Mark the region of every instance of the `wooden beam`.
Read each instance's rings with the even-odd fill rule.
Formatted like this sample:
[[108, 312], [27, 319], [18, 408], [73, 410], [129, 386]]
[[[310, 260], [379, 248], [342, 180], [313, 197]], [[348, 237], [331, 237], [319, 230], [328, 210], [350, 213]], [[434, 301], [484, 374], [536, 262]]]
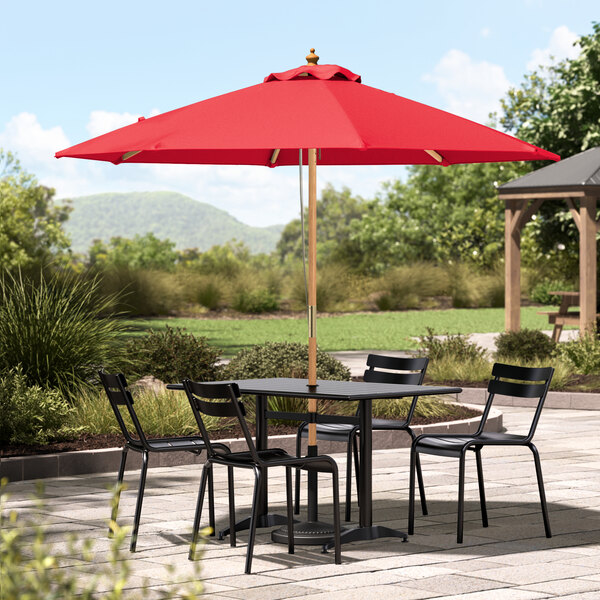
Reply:
[[526, 199], [530, 200], [535, 198], [554, 199], [561, 199], [569, 197], [582, 197], [589, 196], [593, 192], [585, 190], [577, 190], [555, 191], [549, 190], [551, 191], [540, 191], [516, 192], [512, 193], [508, 192], [503, 193], [499, 190], [499, 197], [504, 200], [513, 199], [518, 199], [522, 200]]
[[[308, 308], [309, 328], [308, 351], [308, 386], [316, 386], [317, 378], [317, 341], [316, 337], [317, 271], [317, 183], [316, 179], [317, 171], [317, 149], [308, 149], [309, 175], [309, 203], [308, 256]], [[308, 434], [308, 446], [317, 446], [316, 423], [309, 423]], [[311, 398], [308, 402], [308, 412], [317, 412], [317, 400]]]
[[579, 212], [580, 218], [580, 333], [596, 331], [597, 276], [596, 239], [596, 212], [597, 198], [582, 198]]
[[580, 214], [574, 202], [573, 198], [567, 198], [566, 201], [574, 221], [579, 231], [581, 236], [581, 221]]
[[275, 164], [278, 158], [280, 151], [280, 149], [274, 149], [271, 156], [270, 161], [271, 165]]
[[517, 226], [519, 218], [523, 211], [523, 204], [522, 200], [510, 199], [505, 201], [505, 328], [509, 331], [518, 331], [520, 327], [520, 231]]
[[439, 153], [434, 150], [426, 150], [424, 151], [438, 162], [441, 163], [443, 162], [443, 158]]
[[515, 225], [520, 230], [527, 224], [532, 217], [539, 209], [545, 200], [542, 198], [538, 198], [533, 201], [528, 208], [522, 211], [518, 221]]

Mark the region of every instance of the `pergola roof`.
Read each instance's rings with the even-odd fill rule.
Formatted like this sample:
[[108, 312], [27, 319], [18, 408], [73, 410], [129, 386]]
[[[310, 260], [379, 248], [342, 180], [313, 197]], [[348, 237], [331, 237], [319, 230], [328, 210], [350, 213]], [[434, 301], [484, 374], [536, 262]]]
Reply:
[[557, 196], [563, 196], [570, 192], [578, 192], [578, 195], [600, 195], [600, 147], [595, 147], [537, 170], [500, 186], [498, 192], [500, 197], [516, 194], [526, 195], [530, 197], [550, 197], [554, 191]]

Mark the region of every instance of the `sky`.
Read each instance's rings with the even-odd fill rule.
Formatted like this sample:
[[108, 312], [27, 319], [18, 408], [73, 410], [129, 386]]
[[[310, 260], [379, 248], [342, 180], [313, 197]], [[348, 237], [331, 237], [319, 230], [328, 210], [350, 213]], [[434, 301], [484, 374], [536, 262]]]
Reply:
[[[0, 51], [3, 58], [0, 79], [0, 148], [16, 153], [23, 167], [43, 184], [55, 188], [57, 199], [107, 192], [171, 190], [224, 209], [244, 223], [261, 226], [286, 223], [299, 216], [297, 167], [271, 169], [253, 166], [115, 165], [108, 163], [54, 157], [54, 152], [137, 120], [261, 82], [266, 75], [303, 65], [309, 49], [314, 46], [322, 64], [337, 64], [361, 75], [363, 83], [484, 123], [510, 87], [520, 86], [525, 74], [541, 64], [578, 55], [574, 40], [592, 31], [592, 21], [600, 19], [597, 0], [510, 0], [486, 2], [475, 0], [412, 2], [397, 0], [295, 2], [172, 0], [77, 2], [62, 0], [0, 0]], [[373, 198], [386, 180], [405, 177], [406, 169], [399, 166], [319, 167], [318, 188], [329, 183], [340, 190], [344, 185], [365, 198]]]

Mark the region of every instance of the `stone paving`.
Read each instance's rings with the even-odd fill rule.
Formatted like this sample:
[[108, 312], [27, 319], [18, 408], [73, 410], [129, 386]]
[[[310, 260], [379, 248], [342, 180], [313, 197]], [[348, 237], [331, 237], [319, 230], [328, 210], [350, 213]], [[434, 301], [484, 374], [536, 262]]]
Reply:
[[[206, 545], [201, 565], [206, 595], [216, 598], [245, 599], [310, 598], [314, 600], [368, 598], [502, 600], [523, 600], [543, 598], [600, 599], [600, 412], [545, 409], [534, 441], [540, 450], [554, 538], [545, 538], [531, 453], [525, 448], [486, 448], [483, 453], [490, 526], [484, 530], [480, 521], [474, 457], [467, 461], [465, 542], [461, 546], [455, 543], [458, 460], [427, 456], [422, 458], [430, 515], [421, 517], [418, 505], [415, 533], [407, 544], [392, 538], [343, 546], [341, 566], [333, 564], [333, 554], [321, 554], [319, 548], [297, 546], [295, 555], [288, 555], [286, 547], [271, 543], [268, 530], [259, 530], [252, 575], [243, 575], [247, 533], [239, 533], [237, 549], [213, 538]], [[199, 475], [197, 465], [149, 470], [137, 552], [131, 556], [132, 575], [129, 587], [151, 586], [141, 596], [151, 599], [171, 580], [168, 571], [172, 564], [183, 581], [194, 576], [187, 554]], [[50, 538], [56, 542], [55, 552], [68, 555], [67, 531], [95, 538], [96, 559], [90, 570], [98, 569], [107, 558], [106, 524], [109, 511], [107, 486], [115, 482], [115, 473], [98, 476], [82, 476], [45, 480], [46, 506], [43, 517], [50, 520]], [[409, 450], [397, 449], [374, 452], [374, 521], [393, 527], [406, 529]], [[30, 497], [34, 482], [10, 483], [11, 507], [38, 516]], [[119, 522], [124, 526], [132, 523], [138, 474], [130, 472], [125, 475], [130, 488], [122, 494]], [[284, 514], [284, 474], [273, 468], [270, 472], [270, 502], [272, 510]], [[216, 469], [217, 526], [225, 526], [227, 519], [226, 472]], [[251, 498], [251, 479], [244, 473], [236, 474], [236, 499], [238, 515], [247, 514]], [[529, 421], [529, 409], [506, 406], [504, 421], [509, 431], [525, 427]], [[320, 485], [321, 519], [330, 520], [331, 488], [325, 476]], [[339, 453], [340, 472], [344, 474], [344, 455]]]

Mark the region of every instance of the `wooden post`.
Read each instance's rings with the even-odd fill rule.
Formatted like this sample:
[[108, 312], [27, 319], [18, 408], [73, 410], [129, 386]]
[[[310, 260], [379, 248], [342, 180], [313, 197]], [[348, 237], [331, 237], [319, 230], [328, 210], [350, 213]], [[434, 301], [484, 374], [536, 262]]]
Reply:
[[[308, 149], [309, 175], [309, 205], [308, 254], [308, 320], [309, 326], [308, 355], [308, 385], [316, 385], [317, 375], [317, 341], [316, 337], [317, 295], [317, 283], [316, 279], [317, 259], [317, 185], [316, 179], [317, 161], [316, 149]], [[316, 446], [316, 423], [310, 423], [308, 433], [308, 446]], [[316, 399], [309, 399], [308, 408], [309, 412], [316, 412]]]
[[505, 199], [505, 327], [507, 331], [518, 331], [520, 327], [520, 264], [521, 260], [520, 243], [520, 229], [519, 224], [523, 201], [515, 199]]
[[592, 332], [595, 330], [597, 309], [596, 304], [597, 285], [596, 256], [596, 210], [597, 198], [585, 196], [581, 198], [580, 211], [580, 331], [581, 335], [586, 331]]

